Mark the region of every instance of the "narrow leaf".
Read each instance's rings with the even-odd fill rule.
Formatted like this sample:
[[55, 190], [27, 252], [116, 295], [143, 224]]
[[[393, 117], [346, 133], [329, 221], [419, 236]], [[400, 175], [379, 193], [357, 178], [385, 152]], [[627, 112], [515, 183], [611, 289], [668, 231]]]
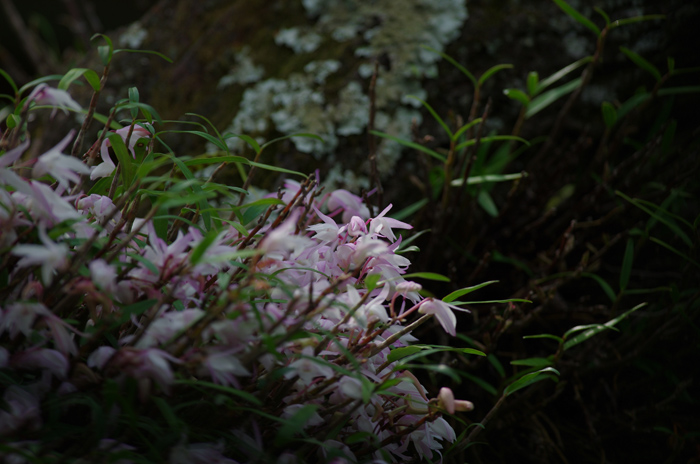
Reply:
[[529, 358], [518, 360], [514, 360], [510, 362], [511, 365], [533, 367], [539, 368], [544, 367], [548, 367], [553, 365], [553, 361], [548, 358], [534, 357], [536, 358]]
[[536, 93], [540, 93], [546, 88], [566, 75], [584, 65], [592, 61], [594, 57], [587, 56], [563, 68], [540, 82], [537, 89]]
[[418, 101], [430, 112], [433, 117], [443, 128], [450, 139], [453, 139], [453, 135], [447, 124], [443, 120], [437, 113], [428, 103], [421, 99], [413, 95], [409, 95], [408, 98], [414, 99]]
[[644, 21], [665, 19], [666, 16], [661, 14], [654, 14], [650, 15], [646, 15], [629, 18], [624, 19], [615, 21], [610, 24], [610, 29], [622, 26], [623, 25], [635, 23]]
[[563, 0], [553, 0], [565, 13], [581, 24], [589, 29], [597, 35], [595, 36], [600, 36], [601, 30], [591, 21], [576, 10]]
[[533, 116], [560, 98], [567, 94], [572, 92], [580, 86], [582, 82], [582, 78], [577, 78], [568, 83], [543, 93], [532, 100], [526, 112], [526, 119]]
[[642, 307], [648, 304], [646, 303], [642, 303], [632, 308], [616, 318], [613, 319], [602, 325], [597, 326], [590, 329], [565, 342], [564, 345], [564, 350], [567, 350], [574, 346], [583, 342], [603, 331], [614, 327], [618, 323], [627, 317], [628, 315]]
[[118, 49], [113, 51], [114, 54], [122, 52], [152, 54], [158, 56], [166, 61], [170, 63], [174, 63], [172, 62], [174, 61], [165, 55], [159, 52], [151, 50], [146, 50], [126, 49]]
[[479, 79], [477, 85], [479, 87], [489, 78], [499, 71], [505, 69], [512, 69], [514, 66], [511, 64], [499, 64], [490, 68], [486, 71], [483, 74]]
[[653, 65], [645, 59], [636, 53], [629, 49], [625, 47], [621, 46], [620, 49], [623, 53], [639, 67], [645, 70], [653, 75], [658, 83], [661, 79], [661, 74], [659, 70]]
[[441, 281], [446, 282], [450, 282], [449, 278], [440, 274], [435, 273], [431, 272], [419, 272], [403, 275], [403, 279], [422, 278], [428, 280]]
[[422, 47], [435, 53], [440, 55], [444, 59], [449, 62], [458, 69], [473, 83], [476, 88], [477, 85], [477, 81], [473, 74], [455, 60], [448, 55], [442, 52], [436, 50], [428, 46], [423, 45]]
[[610, 129], [614, 126], [617, 120], [617, 112], [614, 106], [609, 102], [603, 102], [601, 108], [602, 113], [604, 122], [607, 128]]
[[533, 96], [536, 92], [538, 88], [539, 80], [539, 76], [537, 72], [533, 71], [528, 74], [527, 79], [527, 85], [528, 93]]
[[464, 125], [455, 132], [452, 138], [452, 140], [457, 140], [465, 131], [470, 129], [472, 127], [482, 122], [482, 118], [477, 118]]
[[435, 158], [444, 163], [446, 161], [446, 157], [428, 148], [413, 142], [407, 141], [391, 135], [381, 132], [372, 130], [374, 131], [369, 131], [374, 135], [392, 140], [400, 144], [405, 146], [425, 153]]
[[442, 299], [443, 302], [449, 303], [455, 300], [461, 296], [465, 295], [484, 287], [498, 282], [499, 281], [489, 281], [470, 287], [464, 288], [453, 292], [449, 294]]
[[486, 190], [482, 190], [478, 192], [477, 200], [478, 204], [492, 217], [497, 217], [499, 213], [497, 207], [490, 194]]
[[596, 281], [612, 302], [616, 301], [616, 295], [611, 286], [604, 280], [599, 276], [595, 274], [591, 273], [583, 272], [585, 273], [581, 273], [581, 276], [590, 278]]
[[522, 105], [527, 106], [530, 102], [530, 97], [524, 92], [518, 89], [505, 89], [503, 92], [506, 96], [510, 98], [518, 101], [522, 103]]
[[630, 237], [627, 241], [625, 254], [623, 260], [620, 276], [620, 280], [619, 284], [621, 293], [625, 291], [629, 282], [634, 256], [634, 242]]
[[[507, 181], [516, 180], [527, 176], [529, 175], [525, 172], [515, 174], [495, 175], [490, 175], [474, 176], [467, 178], [467, 185], [472, 185], [484, 183], [495, 182], [503, 182]], [[464, 179], [456, 179], [450, 182], [452, 186], [460, 186], [464, 184]]]
[[519, 390], [542, 380], [551, 379], [557, 381], [558, 379], [552, 375], [560, 375], [558, 371], [551, 367], [547, 367], [542, 370], [530, 373], [525, 375], [511, 384], [504, 390], [504, 394], [508, 396]]
[[84, 68], [73, 68], [64, 75], [59, 82], [57, 87], [61, 90], [67, 90], [70, 84], [83, 75], [87, 81], [95, 91], [100, 91], [100, 78], [96, 72], [90, 69]]
[[551, 339], [556, 341], [560, 343], [564, 341], [562, 338], [554, 335], [548, 334], [540, 334], [536, 335], [533, 335], [523, 336], [523, 339], [543, 339], [543, 338], [547, 339]]
[[[490, 142], [497, 141], [511, 140], [520, 142], [525, 144], [529, 146], [530, 144], [527, 140], [517, 136], [507, 135], [495, 135], [493, 136], [483, 137], [480, 139], [481, 143], [486, 143]], [[456, 150], [459, 150], [468, 146], [476, 145], [476, 139], [471, 139], [473, 140], [468, 140], [460, 144], [456, 147]]]

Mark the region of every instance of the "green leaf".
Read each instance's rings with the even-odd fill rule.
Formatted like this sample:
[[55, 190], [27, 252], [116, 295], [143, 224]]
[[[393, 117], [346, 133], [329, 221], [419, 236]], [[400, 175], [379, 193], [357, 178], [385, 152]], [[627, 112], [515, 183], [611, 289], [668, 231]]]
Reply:
[[602, 16], [606, 24], [606, 26], [609, 26], [611, 21], [610, 20], [609, 16], [605, 11], [598, 7], [593, 7], [594, 11], [595, 11]]
[[639, 67], [645, 70], [653, 75], [658, 83], [661, 79], [661, 74], [659, 70], [653, 65], [645, 59], [636, 53], [629, 49], [625, 47], [621, 46], [620, 49], [623, 53]]
[[430, 371], [436, 373], [448, 376], [457, 383], [461, 383], [461, 380], [459, 376], [459, 371], [444, 364], [407, 364], [402, 366], [402, 368], [413, 370], [416, 369], [422, 369]]
[[239, 138], [249, 144], [253, 148], [256, 153], [260, 152], [262, 148], [255, 139], [247, 135], [241, 134], [225, 134], [223, 137], [224, 141], [230, 138]]
[[277, 166], [260, 163], [252, 161], [249, 161], [248, 164], [255, 166], [261, 169], [289, 174], [297, 175], [305, 178], [309, 176], [301, 172], [296, 171], [278, 167]]
[[212, 229], [206, 234], [193, 250], [190, 256], [190, 263], [194, 266], [200, 263], [206, 251], [217, 238], [219, 235], [219, 231]]
[[195, 158], [185, 161], [184, 164], [188, 166], [201, 165], [223, 163], [232, 163], [230, 162], [248, 164], [249, 162], [247, 158], [239, 156], [215, 156], [213, 157], [205, 155], [200, 155]]
[[407, 218], [411, 216], [425, 206], [429, 202], [429, 198], [423, 198], [419, 200], [411, 205], [398, 211], [389, 216], [397, 220], [402, 220]]
[[422, 278], [428, 280], [441, 281], [446, 282], [450, 282], [449, 278], [440, 274], [429, 272], [419, 272], [417, 273], [412, 273], [404, 275], [403, 276], [404, 279]]
[[260, 149], [260, 150], [264, 150], [266, 147], [278, 142], [291, 138], [298, 137], [307, 138], [311, 138], [319, 141], [323, 143], [324, 142], [323, 138], [315, 134], [307, 133], [295, 133], [275, 138], [269, 141], [264, 143]]
[[488, 354], [487, 359], [489, 362], [494, 368], [498, 373], [501, 378], [505, 377], [505, 371], [501, 363], [497, 358], [496, 356], [492, 354]]
[[448, 126], [429, 104], [423, 100], [413, 95], [409, 95], [408, 98], [414, 99], [418, 101], [430, 112], [433, 117], [443, 128], [446, 133], [450, 139], [453, 139], [453, 135]]
[[365, 285], [368, 292], [370, 292], [376, 288], [378, 283], [382, 276], [381, 274], [372, 274], [367, 276], [364, 280], [365, 280]]
[[494, 201], [489, 193], [485, 190], [481, 190], [478, 194], [477, 199], [478, 204], [492, 217], [497, 217], [499, 213]]
[[662, 214], [659, 213], [666, 210], [659, 209], [654, 205], [657, 209], [657, 211], [651, 210], [647, 205], [651, 206], [651, 204], [644, 204], [641, 200], [633, 199], [619, 191], [615, 191], [616, 194], [662, 223], [670, 229], [689, 247], [693, 248], [693, 242], [687, 234], [673, 221]]
[[591, 21], [576, 10], [563, 0], [553, 0], [565, 13], [578, 22], [589, 29], [597, 35], [595, 36], [600, 36], [601, 30]]
[[617, 112], [615, 108], [611, 103], [607, 102], [603, 102], [601, 108], [604, 122], [607, 128], [610, 129], [614, 126], [617, 120]]
[[527, 85], [528, 93], [531, 95], [535, 95], [538, 89], [539, 80], [539, 76], [537, 72], [533, 71], [528, 74], [527, 79]]
[[527, 106], [530, 102], [530, 97], [526, 93], [521, 90], [517, 89], [505, 89], [503, 92], [507, 97], [518, 101], [522, 103], [522, 105]]
[[118, 49], [113, 51], [114, 54], [122, 52], [152, 54], [158, 56], [166, 61], [170, 63], [174, 63], [172, 62], [174, 61], [165, 55], [159, 52], [151, 50], [146, 50], [126, 49]]
[[619, 284], [621, 293], [625, 291], [629, 282], [634, 256], [634, 242], [630, 237], [627, 241], [625, 254], [623, 260], [620, 276], [620, 280]]
[[610, 24], [610, 30], [620, 26], [639, 22], [653, 20], [665, 19], [666, 16], [661, 14], [654, 14], [650, 15], [646, 15], [629, 18], [624, 19], [615, 21]]
[[52, 81], [60, 81], [64, 75], [56, 74], [53, 75], [49, 75], [38, 78], [30, 81], [19, 88], [19, 94], [21, 94], [28, 89], [33, 87], [41, 83]]
[[590, 62], [593, 61], [593, 57], [587, 56], [571, 64], [566, 66], [545, 79], [540, 82], [537, 89], [536, 94], [541, 92], [555, 82], [559, 80], [569, 73]]
[[454, 141], [458, 140], [461, 135], [467, 130], [468, 130], [472, 127], [482, 122], [482, 118], [477, 118], [467, 123], [457, 130], [454, 134], [452, 138]]
[[527, 374], [510, 384], [504, 391], [504, 395], [508, 396], [519, 390], [542, 380], [550, 379], [558, 381], [557, 377], [554, 377], [560, 375], [559, 371], [551, 367], [547, 367], [538, 371]]
[[394, 362], [398, 360], [417, 353], [423, 350], [423, 348], [419, 346], [405, 346], [407, 347], [402, 347], [391, 350], [391, 351], [387, 357], [387, 361]]
[[548, 334], [539, 334], [537, 335], [533, 335], [523, 336], [523, 339], [551, 339], [561, 343], [563, 342], [563, 338], [554, 335]]
[[[474, 185], [483, 183], [498, 182], [502, 182], [514, 180], [529, 176], [525, 171], [520, 173], [512, 174], [486, 175], [478, 176], [472, 176], [467, 179], [467, 185]], [[456, 179], [450, 182], [452, 186], [460, 186], [464, 184], [464, 179]]]
[[603, 331], [614, 327], [618, 323], [624, 319], [630, 314], [638, 309], [647, 305], [647, 303], [642, 303], [632, 308], [616, 318], [613, 319], [602, 325], [597, 325], [587, 330], [573, 338], [565, 342], [563, 347], [565, 351], [576, 345], [577, 345]]
[[449, 303], [464, 295], [468, 294], [479, 289], [492, 284], [500, 281], [488, 281], [483, 283], [473, 286], [454, 291], [443, 298], [442, 301], [446, 303]]
[[670, 245], [654, 237], [650, 237], [651, 241], [660, 245], [672, 252], [676, 254], [697, 267], [700, 268], [700, 264], [685, 254], [679, 251]]
[[114, 151], [119, 163], [123, 186], [125, 190], [131, 187], [134, 176], [135, 168], [132, 158], [122, 138], [119, 134], [113, 133], [107, 137], [108, 138]]
[[71, 83], [83, 75], [89, 84], [90, 84], [94, 91], [99, 91], [101, 86], [99, 75], [93, 70], [85, 68], [73, 68], [64, 75], [59, 82], [57, 87], [61, 90], [67, 90]]
[[244, 400], [257, 406], [262, 406], [263, 404], [258, 398], [247, 392], [230, 387], [200, 380], [193, 380], [177, 379], [174, 384], [192, 386], [198, 388], [203, 388], [215, 390], [226, 393]]
[[463, 302], [459, 301], [455, 301], [451, 303], [456, 306], [459, 305], [488, 304], [497, 304], [512, 303], [510, 302], [517, 303], [532, 303], [531, 300], [515, 298], [510, 299], [492, 300], [469, 301]]
[[13, 90], [15, 94], [15, 95], [19, 94], [19, 90], [16, 84], [9, 74], [5, 71], [2, 69], [0, 69], [0, 75], [5, 78], [5, 80], [9, 83]]
[[490, 68], [486, 71], [483, 74], [479, 79], [477, 85], [479, 87], [481, 87], [485, 81], [499, 71], [505, 69], [512, 69], [514, 66], [511, 64], [499, 64]]
[[113, 54], [113, 44], [111, 39], [107, 35], [97, 33], [92, 36], [90, 40], [92, 41], [97, 38], [101, 38], [108, 44], [105, 46], [98, 46], [98, 54], [104, 66], [107, 66], [110, 62], [112, 58]]
[[400, 138], [378, 131], [373, 130], [369, 131], [374, 135], [394, 141], [400, 144], [405, 146], [425, 153], [435, 158], [444, 163], [446, 161], [446, 157], [428, 148], [416, 143], [404, 140]]
[[[511, 140], [521, 142], [529, 146], [530, 144], [527, 140], [517, 136], [507, 135], [493, 135], [495, 136], [482, 137], [480, 140], [481, 143], [487, 143], [495, 141], [500, 141]], [[476, 139], [471, 139], [473, 140], [468, 140], [456, 146], [456, 150], [460, 150], [468, 146], [475, 145], [477, 141]]]
[[580, 86], [582, 82], [582, 78], [577, 78], [568, 83], [543, 93], [532, 100], [526, 111], [525, 118], [527, 119], [533, 116], [560, 98], [567, 94], [572, 92]]
[[603, 324], [589, 324], [585, 325], [576, 326], [568, 330], [563, 336], [564, 340], [568, 339], [570, 335], [587, 330], [594, 329], [606, 330], [609, 329], [617, 331], [617, 329], [613, 327], [607, 327]]
[[[135, 87], [130, 87], [128, 90], [128, 97], [130, 102], [134, 103], [138, 103], [139, 101], [139, 92], [137, 88]], [[130, 109], [130, 112], [133, 120], [134, 119], [138, 116], [138, 108], [134, 107]]]
[[583, 272], [580, 276], [590, 278], [596, 281], [612, 302], [616, 301], [616, 295], [611, 286], [604, 280], [599, 276], [595, 274], [591, 273]]
[[476, 88], [477, 84], [477, 81], [473, 74], [471, 73], [464, 67], [455, 60], [448, 55], [442, 52], [436, 50], [428, 46], [423, 45], [422, 47], [439, 55], [444, 59], [449, 62], [458, 69], [473, 83]]
[[511, 365], [532, 367], [539, 368], [553, 366], [553, 360], [548, 358], [535, 357], [533, 358], [529, 358], [518, 360], [514, 360], [510, 362]]
[[158, 112], [150, 105], [144, 103], [136, 102], [128, 102], [119, 105], [120, 109], [129, 109], [136, 108], [140, 109], [142, 113], [148, 122], [151, 123], [153, 122], [153, 116], [157, 122], [162, 125], [163, 121]]
[[459, 371], [459, 375], [474, 383], [483, 389], [490, 394], [494, 396], [498, 395], [498, 390], [493, 386], [479, 377], [464, 371]]

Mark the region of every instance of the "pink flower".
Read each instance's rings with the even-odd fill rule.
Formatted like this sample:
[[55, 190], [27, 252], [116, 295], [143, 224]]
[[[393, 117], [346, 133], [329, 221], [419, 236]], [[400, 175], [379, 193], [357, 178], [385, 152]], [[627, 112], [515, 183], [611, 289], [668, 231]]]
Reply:
[[17, 264], [18, 267], [27, 267], [37, 265], [41, 265], [42, 271], [42, 279], [45, 285], [50, 284], [52, 280], [54, 271], [64, 269], [68, 264], [67, 258], [69, 249], [67, 245], [51, 241], [43, 228], [39, 228], [39, 236], [43, 245], [25, 244], [16, 246], [11, 252], [12, 254], [23, 257]]
[[457, 411], [470, 411], [474, 409], [474, 405], [470, 402], [465, 400], [455, 400], [454, 395], [451, 389], [444, 387], [440, 389], [438, 396], [438, 407], [439, 407], [445, 410], [450, 414], [454, 414], [456, 410]]
[[385, 216], [392, 207], [390, 203], [381, 213], [374, 218], [370, 220], [370, 225], [369, 234], [377, 234], [386, 238], [393, 243], [396, 239], [396, 238], [392, 230], [397, 228], [402, 229], [412, 229], [412, 226], [408, 224]]
[[66, 91], [49, 87], [47, 84], [42, 83], [42, 84], [37, 85], [27, 98], [25, 106], [30, 104], [33, 100], [38, 105], [54, 106], [54, 109], [50, 117], [53, 117], [59, 108], [66, 114], [68, 113], [68, 109], [72, 109], [74, 111], [82, 111], [81, 107]]
[[338, 189], [330, 194], [328, 202], [328, 207], [332, 212], [342, 208], [343, 212], [342, 219], [343, 223], [350, 223], [352, 216], [358, 216], [363, 219], [368, 219], [370, 214], [367, 207], [363, 203], [361, 198], [343, 189]]
[[55, 350], [43, 348], [32, 348], [32, 349], [13, 355], [12, 362], [13, 366], [25, 369], [41, 369], [50, 372], [58, 379], [66, 379], [69, 368], [69, 362], [65, 355]]
[[38, 303], [18, 302], [8, 305], [4, 312], [0, 311], [0, 335], [6, 330], [10, 335], [10, 339], [14, 339], [20, 332], [26, 336], [30, 334], [36, 318], [39, 316], [46, 316], [50, 314], [47, 308], [42, 304]]
[[[90, 178], [93, 180], [98, 178], [110, 176], [116, 167], [109, 154], [109, 147], [111, 147], [111, 143], [108, 138], [105, 138], [100, 148], [100, 152], [103, 163], [93, 168]], [[136, 158], [135, 147], [139, 140], [143, 138], [151, 139], [151, 134], [149, 130], [139, 125], [135, 125], [129, 141], [126, 140], [131, 126], [127, 126], [121, 129], [112, 132], [119, 134], [124, 141], [128, 149], [134, 158]]]
[[468, 310], [436, 300], [432, 298], [427, 298], [421, 305], [418, 312], [424, 314], [433, 314], [446, 332], [452, 336], [456, 336], [456, 317], [452, 311], [453, 310], [468, 312]]
[[38, 178], [48, 173], [58, 181], [61, 191], [68, 190], [70, 182], [77, 183], [80, 179], [80, 174], [90, 174], [90, 169], [77, 158], [63, 154], [62, 152], [68, 144], [74, 133], [72, 130], [62, 141], [45, 153], [40, 155], [34, 167], [33, 175]]

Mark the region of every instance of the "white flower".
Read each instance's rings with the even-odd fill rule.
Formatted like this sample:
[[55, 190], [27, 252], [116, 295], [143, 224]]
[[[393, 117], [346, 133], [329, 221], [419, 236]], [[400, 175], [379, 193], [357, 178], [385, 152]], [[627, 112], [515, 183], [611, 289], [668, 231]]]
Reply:
[[90, 168], [83, 163], [77, 158], [63, 154], [62, 152], [68, 144], [74, 133], [72, 130], [61, 142], [39, 157], [34, 167], [34, 177], [40, 177], [48, 173], [58, 181], [62, 191], [69, 189], [69, 182], [77, 183], [80, 179], [79, 174], [90, 174]]
[[[109, 154], [109, 147], [111, 147], [111, 143], [109, 139], [105, 138], [100, 148], [100, 152], [103, 163], [92, 168], [91, 180], [98, 178], [109, 176], [113, 172], [116, 167]], [[135, 146], [141, 138], [151, 138], [151, 134], [149, 130], [144, 127], [136, 125], [133, 129], [131, 136], [127, 144], [126, 138], [130, 135], [131, 126], [127, 126], [113, 132], [119, 135], [124, 141], [128, 149], [134, 158], [136, 157]]]
[[11, 252], [12, 254], [23, 257], [17, 264], [18, 267], [27, 267], [37, 265], [41, 265], [42, 271], [42, 280], [45, 285], [49, 285], [52, 280], [54, 271], [64, 269], [68, 264], [67, 258], [69, 249], [67, 245], [51, 241], [43, 228], [39, 228], [39, 236], [43, 245], [25, 244], [16, 246]]
[[54, 106], [54, 109], [51, 115], [53, 117], [59, 108], [65, 113], [67, 114], [69, 109], [76, 111], [82, 110], [81, 106], [64, 90], [56, 89], [50, 87], [46, 84], [38, 84], [28, 97], [25, 105], [29, 105], [33, 101], [38, 105]]
[[452, 336], [456, 336], [456, 317], [452, 310], [457, 310], [466, 312], [470, 312], [468, 310], [452, 305], [447, 304], [442, 301], [430, 298], [423, 301], [418, 311], [418, 312], [424, 314], [433, 314], [446, 332]]

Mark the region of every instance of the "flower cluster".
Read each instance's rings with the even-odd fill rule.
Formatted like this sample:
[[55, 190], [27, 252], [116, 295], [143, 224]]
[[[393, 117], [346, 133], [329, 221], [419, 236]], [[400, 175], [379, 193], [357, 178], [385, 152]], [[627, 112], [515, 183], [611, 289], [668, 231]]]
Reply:
[[[394, 351], [416, 341], [410, 332], [433, 316], [449, 334], [455, 335], [455, 306], [420, 295], [420, 284], [403, 279], [410, 262], [401, 253], [402, 238], [396, 233], [412, 226], [387, 216], [391, 205], [373, 217], [362, 199], [343, 189], [324, 194], [312, 175], [301, 183], [291, 181], [251, 220], [255, 205], [228, 208], [236, 213], [229, 222], [203, 209], [190, 214], [207, 196], [181, 202], [182, 210], [160, 201], [153, 188], [121, 185], [108, 138], [99, 145], [102, 163], [92, 167], [62, 152], [76, 134], [70, 133], [54, 148], [34, 160], [23, 159], [29, 148], [29, 137], [6, 137], [18, 143], [0, 154], [0, 341], [0, 364], [3, 380], [0, 438], [18, 451], [5, 456], [18, 462], [37, 453], [78, 456], [84, 460], [119, 459], [122, 463], [148, 448], [156, 460], [175, 462], [247, 462], [274, 455], [276, 462], [405, 462], [417, 456], [431, 460], [456, 434], [441, 414], [472, 409], [469, 402], [456, 400], [446, 387], [433, 399], [414, 375], [402, 368]], [[154, 137], [147, 124], [117, 130], [132, 157], [136, 141]], [[66, 423], [99, 420], [82, 445], [60, 430]], [[167, 430], [153, 446], [138, 428], [151, 424], [154, 430]], [[139, 204], [148, 199], [156, 204], [144, 218], [137, 214]], [[37, 100], [61, 92], [43, 87], [33, 94]], [[63, 95], [55, 105], [74, 107], [74, 101]], [[86, 188], [90, 181], [105, 177], [111, 181]]]

